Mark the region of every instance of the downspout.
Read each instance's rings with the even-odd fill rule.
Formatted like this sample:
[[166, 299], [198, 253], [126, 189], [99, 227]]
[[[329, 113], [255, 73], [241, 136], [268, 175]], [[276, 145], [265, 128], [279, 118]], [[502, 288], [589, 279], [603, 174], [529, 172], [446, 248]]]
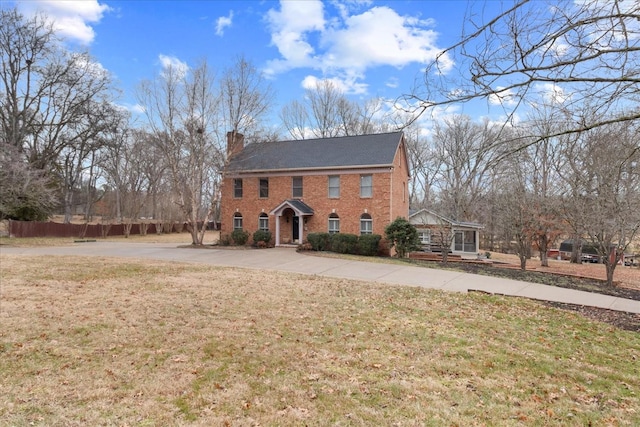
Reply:
[[390, 210], [389, 214], [390, 216], [389, 220], [389, 224], [392, 223], [395, 218], [393, 218], [393, 194], [394, 196], [393, 188], [394, 190], [393, 181], [394, 176], [393, 173], [393, 167], [390, 167], [390, 173], [391, 177], [390, 182], [390, 207], [389, 205]]

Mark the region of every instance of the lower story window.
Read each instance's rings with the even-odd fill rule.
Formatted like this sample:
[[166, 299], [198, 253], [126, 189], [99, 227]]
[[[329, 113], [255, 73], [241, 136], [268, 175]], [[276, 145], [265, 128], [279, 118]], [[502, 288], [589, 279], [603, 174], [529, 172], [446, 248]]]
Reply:
[[264, 231], [269, 231], [268, 215], [265, 213], [261, 213], [259, 217], [259, 230]]
[[330, 234], [334, 234], [339, 233], [340, 229], [340, 222], [339, 217], [337, 214], [333, 213], [329, 215], [328, 231]]
[[242, 230], [243, 228], [243, 218], [241, 214], [240, 213], [236, 213], [234, 214], [233, 223], [233, 229], [236, 230]]
[[418, 236], [422, 245], [427, 245], [431, 243], [431, 230], [421, 230], [419, 231], [418, 232]]
[[361, 215], [360, 220], [360, 233], [361, 235], [366, 234], [372, 234], [372, 220], [371, 215], [370, 215], [366, 213]]

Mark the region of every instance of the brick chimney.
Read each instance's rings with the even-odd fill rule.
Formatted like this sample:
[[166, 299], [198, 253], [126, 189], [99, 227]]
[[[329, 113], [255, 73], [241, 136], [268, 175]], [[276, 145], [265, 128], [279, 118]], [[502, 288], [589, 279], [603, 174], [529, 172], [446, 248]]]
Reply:
[[230, 158], [234, 156], [242, 151], [244, 147], [244, 135], [236, 132], [237, 131], [230, 131], [226, 133], [227, 139], [227, 157]]

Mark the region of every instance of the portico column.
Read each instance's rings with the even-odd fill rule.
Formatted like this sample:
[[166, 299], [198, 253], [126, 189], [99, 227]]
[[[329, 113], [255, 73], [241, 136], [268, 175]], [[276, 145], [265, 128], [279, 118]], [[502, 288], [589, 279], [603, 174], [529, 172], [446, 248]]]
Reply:
[[304, 216], [300, 216], [299, 214], [299, 219], [298, 223], [299, 233], [298, 232], [299, 239], [299, 243], [302, 244], [303, 240], [304, 219]]
[[478, 253], [479, 253], [479, 231], [476, 230], [475, 233], [475, 252]]
[[275, 239], [275, 246], [279, 246], [280, 244], [280, 226], [281, 214], [277, 214], [275, 224], [276, 222]]

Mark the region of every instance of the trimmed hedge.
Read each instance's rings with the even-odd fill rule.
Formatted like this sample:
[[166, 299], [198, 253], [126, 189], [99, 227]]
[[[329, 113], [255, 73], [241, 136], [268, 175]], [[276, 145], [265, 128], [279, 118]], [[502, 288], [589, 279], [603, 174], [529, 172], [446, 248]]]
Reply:
[[259, 242], [264, 242], [264, 244], [268, 244], [271, 240], [272, 239], [272, 235], [270, 231], [260, 230], [258, 230], [253, 233], [252, 239], [256, 245]]
[[345, 254], [357, 254], [367, 256], [375, 256], [378, 254], [381, 240], [381, 236], [376, 234], [358, 236], [353, 234], [341, 233], [330, 234], [325, 232], [319, 233], [309, 233], [307, 236], [307, 241], [313, 251], [330, 251]]
[[361, 255], [368, 256], [375, 256], [378, 254], [380, 241], [381, 241], [381, 236], [377, 234], [366, 234], [359, 236], [357, 244], [357, 253]]
[[324, 232], [320, 232], [318, 233], [309, 233], [307, 236], [307, 240], [310, 245], [314, 251], [331, 251], [331, 234]]
[[343, 233], [336, 233], [331, 235], [331, 251], [333, 252], [345, 254], [356, 254], [357, 250], [358, 236], [353, 234]]

